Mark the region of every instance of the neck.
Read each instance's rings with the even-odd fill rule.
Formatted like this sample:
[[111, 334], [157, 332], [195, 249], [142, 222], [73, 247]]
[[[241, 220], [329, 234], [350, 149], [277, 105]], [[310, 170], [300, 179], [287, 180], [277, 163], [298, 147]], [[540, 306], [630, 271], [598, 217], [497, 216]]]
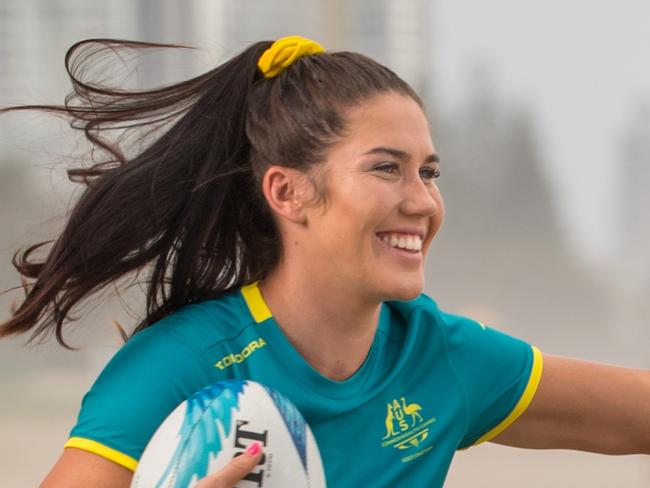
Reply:
[[297, 351], [320, 373], [333, 380], [342, 380], [351, 376], [361, 365], [369, 352], [378, 324], [381, 302], [368, 299], [338, 283], [320, 283], [307, 273], [299, 273], [293, 274], [279, 267], [260, 284], [260, 290], [276, 321]]

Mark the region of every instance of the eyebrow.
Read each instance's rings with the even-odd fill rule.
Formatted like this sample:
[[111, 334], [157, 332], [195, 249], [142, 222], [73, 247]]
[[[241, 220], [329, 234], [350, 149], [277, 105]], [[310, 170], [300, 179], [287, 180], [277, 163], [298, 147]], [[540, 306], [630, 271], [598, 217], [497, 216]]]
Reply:
[[[402, 161], [406, 161], [410, 159], [409, 154], [402, 150], [394, 148], [386, 147], [376, 147], [371, 149], [364, 153], [364, 155], [378, 154], [385, 153], [390, 155]], [[424, 159], [424, 163], [436, 163], [441, 161], [437, 153], [433, 153], [429, 155]]]

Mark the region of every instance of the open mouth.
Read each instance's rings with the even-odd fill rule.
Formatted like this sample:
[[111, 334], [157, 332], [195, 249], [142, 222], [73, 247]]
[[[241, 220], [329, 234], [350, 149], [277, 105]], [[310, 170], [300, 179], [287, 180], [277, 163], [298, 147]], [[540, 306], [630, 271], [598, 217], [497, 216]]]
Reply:
[[376, 234], [379, 240], [391, 248], [398, 250], [417, 254], [421, 252], [422, 248], [422, 237], [419, 235], [387, 232], [385, 233], [380, 233]]

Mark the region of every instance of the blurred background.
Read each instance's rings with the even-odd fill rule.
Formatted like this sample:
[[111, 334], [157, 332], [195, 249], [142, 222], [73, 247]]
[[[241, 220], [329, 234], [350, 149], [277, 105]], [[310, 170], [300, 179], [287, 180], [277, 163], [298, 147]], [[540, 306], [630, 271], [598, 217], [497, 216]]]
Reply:
[[[650, 4], [644, 0], [601, 2], [548, 0], [544, 2], [445, 0], [287, 0], [231, 2], [224, 0], [65, 0], [1, 0], [0, 5], [0, 105], [62, 102], [69, 86], [63, 66], [64, 53], [76, 40], [104, 37], [191, 44], [202, 49], [148, 56], [124, 67], [120, 80], [130, 86], [150, 87], [198, 74], [227, 59], [252, 41], [296, 34], [312, 37], [330, 49], [360, 51], [390, 66], [417, 89], [427, 103], [435, 145], [442, 158], [440, 187], [447, 204], [447, 219], [427, 258], [427, 291], [447, 310], [473, 317], [540, 346], [543, 351], [636, 367], [650, 368], [650, 190], [650, 52]], [[66, 336], [79, 351], [66, 351], [52, 341], [26, 347], [24, 337], [0, 341], [0, 485], [10, 487], [36, 486], [57, 458], [76, 417], [82, 395], [121, 343], [110, 317], [129, 327], [141, 309], [140, 294], [131, 291], [119, 299], [108, 292], [92, 300]], [[65, 168], [89, 148], [63, 121], [36, 112], [0, 116], [0, 289], [5, 290], [21, 283], [10, 261], [15, 249], [55, 237], [80, 190], [66, 179]], [[612, 457], [565, 451], [526, 451], [486, 444], [457, 455], [445, 486], [555, 487], [650, 487], [650, 462], [647, 456]], [[10, 302], [21, 294], [14, 292], [0, 296], [1, 319], [8, 318]]]

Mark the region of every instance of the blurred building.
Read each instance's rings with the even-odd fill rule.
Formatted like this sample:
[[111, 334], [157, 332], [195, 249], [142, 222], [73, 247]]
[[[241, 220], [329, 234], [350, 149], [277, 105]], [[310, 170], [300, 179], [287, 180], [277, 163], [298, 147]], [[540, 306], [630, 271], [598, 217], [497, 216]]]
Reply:
[[4, 104], [11, 100], [17, 101], [19, 95], [32, 92], [39, 78], [40, 71], [39, 67], [42, 60], [39, 47], [42, 42], [39, 35], [42, 13], [39, 17], [39, 14], [36, 1], [13, 0], [5, 0], [0, 5], [0, 62], [2, 66], [0, 73], [0, 99]]
[[45, 2], [37, 0], [3, 0], [0, 6], [0, 61], [2, 65], [0, 72], [0, 104], [40, 102], [45, 98], [51, 100], [60, 100], [67, 87], [67, 80], [63, 65], [65, 49], [83, 37], [106, 37], [110, 24], [119, 25], [118, 33], [127, 33], [134, 13], [128, 7], [129, 3], [125, 0], [116, 0], [112, 2], [92, 2], [81, 0], [52, 0]]
[[612, 164], [612, 171], [617, 173], [613, 181], [620, 183], [620, 188], [613, 188], [612, 192], [620, 192], [621, 198], [617, 198], [617, 225], [612, 228], [618, 244], [609, 262], [609, 266], [615, 279], [615, 319], [612, 324], [612, 328], [619, 331], [626, 330], [625, 334], [617, 334], [617, 342], [621, 348], [634, 355], [645, 358], [646, 365], [650, 367], [650, 354], [647, 347], [650, 342], [650, 330], [647, 325], [650, 314], [650, 304], [647, 298], [650, 294], [650, 256], [648, 252], [650, 248], [650, 193], [647, 182], [650, 181], [650, 100], [643, 100], [632, 110], [624, 127], [620, 147], [619, 156]]
[[[359, 0], [345, 3], [343, 15], [349, 28], [345, 39], [350, 47], [347, 48], [358, 50], [387, 65], [413, 86], [423, 97], [428, 98], [428, 80], [433, 71], [432, 66], [434, 58], [432, 55], [433, 41], [431, 25], [432, 13], [435, 2], [423, 0], [385, 0], [381, 2], [370, 0]], [[332, 24], [340, 23], [340, 18], [334, 18]], [[339, 48], [347, 49], [345, 44]]]
[[[184, 43], [215, 52], [217, 60], [228, 57], [253, 41], [296, 34], [312, 37], [331, 49], [348, 49], [362, 52], [388, 65], [413, 85], [426, 99], [427, 81], [432, 72], [431, 2], [424, 0], [304, 0], [297, 9], [295, 2], [288, 0], [269, 2], [234, 3], [223, 0], [190, 0], [183, 2], [172, 0], [156, 0], [97, 2], [78, 0], [53, 0], [46, 2], [35, 0], [4, 0], [0, 6], [0, 57], [3, 67], [0, 77], [0, 103], [16, 103], [46, 98], [57, 99], [66, 91], [67, 81], [62, 65], [65, 49], [83, 38], [107, 37], [126, 38], [157, 42]], [[178, 69], [193, 72], [198, 63], [182, 65], [179, 60], [186, 56], [180, 50], [178, 55], [166, 58], [166, 63], [144, 61], [140, 78], [145, 84], [182, 76]]]
[[648, 253], [650, 246], [650, 192], [647, 185], [650, 180], [650, 100], [639, 105], [627, 124], [623, 137], [620, 160], [612, 165], [612, 171], [618, 172], [621, 176], [621, 191], [625, 198], [621, 199], [620, 218], [620, 225], [619, 254], [625, 265], [627, 278], [639, 286], [650, 280], [650, 257]]
[[256, 4], [244, 4], [226, 3], [223, 10], [227, 19], [224, 29], [224, 38], [240, 47], [256, 40], [277, 38], [288, 35], [301, 35], [313, 38], [331, 50], [354, 50], [365, 54], [387, 65], [410, 83], [427, 99], [427, 81], [433, 71], [431, 51], [433, 42], [430, 25], [433, 2], [425, 0], [313, 0], [300, 2], [300, 9], [291, 0], [279, 0], [272, 2], [263, 2]]

